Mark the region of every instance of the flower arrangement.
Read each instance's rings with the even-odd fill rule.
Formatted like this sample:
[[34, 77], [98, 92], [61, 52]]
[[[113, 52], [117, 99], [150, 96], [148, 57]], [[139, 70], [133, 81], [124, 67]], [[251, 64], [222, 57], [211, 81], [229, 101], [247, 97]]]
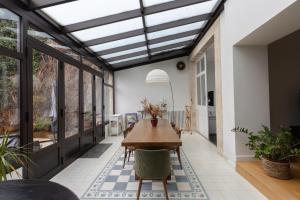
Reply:
[[164, 113], [166, 112], [166, 109], [163, 109], [167, 106], [166, 105], [165, 103], [160, 105], [157, 105], [151, 104], [145, 97], [141, 102], [143, 106], [145, 112], [150, 114], [152, 117], [152, 119], [157, 119], [157, 117], [158, 117], [162, 118]]

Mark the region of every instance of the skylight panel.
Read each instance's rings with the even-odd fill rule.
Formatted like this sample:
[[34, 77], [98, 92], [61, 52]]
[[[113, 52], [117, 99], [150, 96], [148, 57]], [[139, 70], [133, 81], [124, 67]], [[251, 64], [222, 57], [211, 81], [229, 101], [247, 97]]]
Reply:
[[174, 44], [181, 42], [188, 41], [195, 39], [195, 37], [196, 35], [192, 36], [191, 36], [178, 39], [168, 41], [164, 42], [151, 45], [150, 46], [151, 49], [160, 47], [169, 45]]
[[137, 60], [135, 59], [143, 58], [148, 56], [149, 55], [145, 54], [144, 55], [132, 57], [130, 58], [120, 60], [111, 62], [108, 63], [113, 64], [115, 64], [124, 62], [132, 60]]
[[180, 26], [173, 28], [167, 29], [160, 31], [150, 33], [146, 34], [148, 35], [148, 39], [154, 39], [162, 37], [185, 32], [202, 28], [206, 21], [200, 21], [202, 22], [198, 22], [186, 25]]
[[204, 14], [210, 13], [214, 7], [218, 0], [212, 0], [210, 1], [209, 1], [179, 8], [166, 11], [150, 15], [145, 16], [147, 26], [152, 26], [160, 24], [178, 20], [186, 18]]
[[132, 37], [120, 40], [118, 40], [111, 42], [101, 44], [92, 46], [90, 47], [89, 48], [95, 52], [100, 51], [106, 50], [107, 49], [111, 49], [113, 48], [127, 45], [139, 42], [141, 42], [145, 41], [145, 35], [141, 35], [133, 37]]
[[102, 17], [120, 13], [140, 8], [139, 0], [79, 0], [46, 8], [42, 9], [47, 15], [53, 19], [59, 24], [63, 26], [72, 24], [84, 21]]
[[175, 0], [143, 0], [144, 7], [146, 7], [150, 6], [164, 3], [173, 1]]
[[151, 55], [158, 55], [159, 54], [168, 52], [182, 49], [188, 46], [181, 46], [179, 47], [173, 48], [161, 51], [156, 51], [158, 52], [151, 53]]
[[128, 50], [114, 53], [101, 56], [102, 58], [106, 59], [115, 57], [124, 55], [137, 52], [147, 50], [147, 47], [145, 46], [143, 47], [141, 47]]
[[136, 18], [105, 25], [92, 28], [74, 32], [71, 34], [73, 35], [81, 41], [85, 41], [94, 39], [99, 38], [105, 37], [107, 36], [125, 32], [143, 28], [142, 16], [138, 18]]

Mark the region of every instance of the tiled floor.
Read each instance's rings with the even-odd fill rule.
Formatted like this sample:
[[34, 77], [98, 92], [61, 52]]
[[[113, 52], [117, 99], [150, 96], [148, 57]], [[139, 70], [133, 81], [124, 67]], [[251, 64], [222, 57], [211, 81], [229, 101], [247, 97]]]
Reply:
[[[227, 162], [224, 158], [217, 153], [216, 148], [200, 135], [196, 133], [192, 135], [188, 134], [182, 134], [183, 145], [183, 149], [211, 200], [260, 200], [267, 199], [249, 183], [238, 174], [235, 171]], [[112, 137], [104, 140], [103, 143], [114, 143], [100, 158], [81, 158], [77, 160], [51, 180], [61, 184], [69, 188], [73, 191], [80, 197], [82, 196], [84, 192], [88, 189], [90, 185], [114, 154], [119, 148], [123, 137]]]

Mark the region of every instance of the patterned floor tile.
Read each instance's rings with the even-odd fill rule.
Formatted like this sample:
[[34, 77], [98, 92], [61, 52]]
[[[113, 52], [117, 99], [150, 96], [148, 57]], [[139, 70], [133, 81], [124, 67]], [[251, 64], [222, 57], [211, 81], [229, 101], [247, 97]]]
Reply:
[[[138, 181], [135, 180], [134, 163], [134, 157], [130, 157], [130, 162], [126, 162], [125, 168], [123, 170], [123, 164], [124, 152], [123, 148], [120, 148], [111, 159], [83, 195], [81, 199], [84, 200], [90, 200], [94, 199], [105, 200], [135, 200], [138, 187]], [[168, 180], [167, 188], [170, 200], [207, 200], [208, 197], [194, 171], [184, 153], [182, 152], [181, 158], [183, 165], [183, 169], [181, 169], [177, 156], [173, 153], [170, 154], [172, 166], [171, 175], [171, 180]], [[159, 180], [147, 180], [143, 182], [141, 194], [141, 199], [146, 200], [163, 200], [164, 196], [163, 183]]]

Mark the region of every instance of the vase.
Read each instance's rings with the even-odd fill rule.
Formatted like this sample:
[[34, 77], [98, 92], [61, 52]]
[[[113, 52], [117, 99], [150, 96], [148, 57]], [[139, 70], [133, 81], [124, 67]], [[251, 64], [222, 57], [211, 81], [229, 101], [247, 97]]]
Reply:
[[152, 118], [151, 121], [152, 127], [157, 127], [158, 119], [156, 118]]

